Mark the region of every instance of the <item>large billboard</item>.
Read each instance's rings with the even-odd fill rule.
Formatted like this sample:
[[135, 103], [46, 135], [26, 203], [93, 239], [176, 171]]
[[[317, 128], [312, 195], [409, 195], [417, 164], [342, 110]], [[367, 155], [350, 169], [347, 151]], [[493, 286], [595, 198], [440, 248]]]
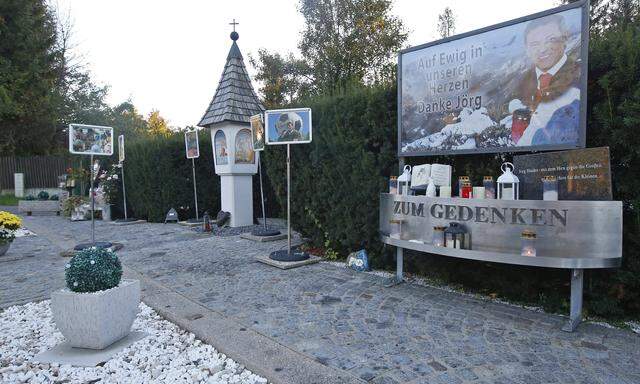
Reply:
[[401, 51], [398, 63], [398, 146], [399, 156], [420, 156], [446, 154], [508, 152], [578, 148], [585, 146], [587, 53], [588, 47], [588, 3], [582, 1], [547, 11]]

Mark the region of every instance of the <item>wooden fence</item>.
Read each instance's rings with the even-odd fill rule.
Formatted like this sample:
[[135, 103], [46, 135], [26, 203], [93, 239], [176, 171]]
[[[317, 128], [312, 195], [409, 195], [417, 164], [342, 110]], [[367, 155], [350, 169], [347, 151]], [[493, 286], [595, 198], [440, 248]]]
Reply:
[[0, 157], [0, 190], [9, 189], [14, 189], [14, 173], [24, 173], [25, 188], [54, 188], [58, 186], [58, 176], [66, 173], [66, 169], [73, 166], [73, 160], [71, 157], [59, 156], [32, 156], [28, 157]]

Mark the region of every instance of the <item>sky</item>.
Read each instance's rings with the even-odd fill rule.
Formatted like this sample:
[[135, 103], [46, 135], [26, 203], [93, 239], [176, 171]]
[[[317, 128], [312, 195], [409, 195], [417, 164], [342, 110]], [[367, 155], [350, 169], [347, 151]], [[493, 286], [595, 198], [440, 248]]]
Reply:
[[[297, 44], [305, 20], [297, 11], [297, 0], [235, 0], [231, 1], [195, 0], [170, 1], [166, 0], [58, 0], [54, 2], [63, 14], [69, 14], [73, 25], [74, 52], [83, 58], [95, 82], [111, 87], [106, 101], [113, 106], [130, 98], [140, 112], [146, 116], [153, 110], [158, 110], [171, 126], [181, 127], [198, 123], [214, 94], [232, 41], [228, 38], [233, 26], [229, 24], [234, 18], [239, 24], [235, 27], [240, 36], [238, 43], [250, 75], [256, 74], [248, 59], [249, 54], [255, 55], [260, 48], [285, 54], [289, 52], [298, 53]], [[413, 46], [436, 40], [438, 36], [436, 29], [438, 14], [447, 6], [451, 7], [456, 18], [456, 33], [462, 33], [558, 6], [559, 0], [428, 0], [394, 0], [393, 13], [403, 21], [409, 33], [408, 44]]]

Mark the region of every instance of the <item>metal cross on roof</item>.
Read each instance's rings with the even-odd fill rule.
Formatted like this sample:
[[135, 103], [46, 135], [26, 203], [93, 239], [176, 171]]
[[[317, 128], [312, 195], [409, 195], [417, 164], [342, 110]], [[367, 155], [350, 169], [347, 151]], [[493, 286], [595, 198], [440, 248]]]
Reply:
[[239, 24], [239, 22], [238, 24], [235, 20], [235, 18], [234, 18], [232, 23], [229, 23], [229, 25], [233, 25], [233, 30], [235, 33], [235, 26]]

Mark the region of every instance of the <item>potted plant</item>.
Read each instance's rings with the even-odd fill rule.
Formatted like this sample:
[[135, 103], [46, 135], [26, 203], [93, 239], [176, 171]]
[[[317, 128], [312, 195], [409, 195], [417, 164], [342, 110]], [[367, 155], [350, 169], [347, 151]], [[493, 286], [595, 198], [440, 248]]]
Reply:
[[13, 240], [15, 239], [15, 231], [19, 229], [21, 225], [21, 221], [19, 217], [15, 215], [5, 211], [0, 211], [0, 256], [3, 256], [9, 249]]
[[137, 313], [140, 300], [140, 282], [136, 280], [121, 280], [122, 272], [121, 264], [114, 251], [103, 248], [91, 247], [78, 252], [65, 267], [65, 276], [67, 288], [53, 293], [51, 297], [51, 307], [54, 320], [58, 328], [72, 347], [95, 349], [103, 349], [128, 335]]
[[37, 196], [37, 199], [31, 195], [27, 196], [24, 200], [20, 200], [18, 205], [21, 212], [25, 212], [30, 216], [33, 212], [40, 213], [55, 213], [59, 215], [61, 209], [60, 204], [56, 194], [56, 199], [50, 199], [49, 193], [45, 191], [41, 191]]

